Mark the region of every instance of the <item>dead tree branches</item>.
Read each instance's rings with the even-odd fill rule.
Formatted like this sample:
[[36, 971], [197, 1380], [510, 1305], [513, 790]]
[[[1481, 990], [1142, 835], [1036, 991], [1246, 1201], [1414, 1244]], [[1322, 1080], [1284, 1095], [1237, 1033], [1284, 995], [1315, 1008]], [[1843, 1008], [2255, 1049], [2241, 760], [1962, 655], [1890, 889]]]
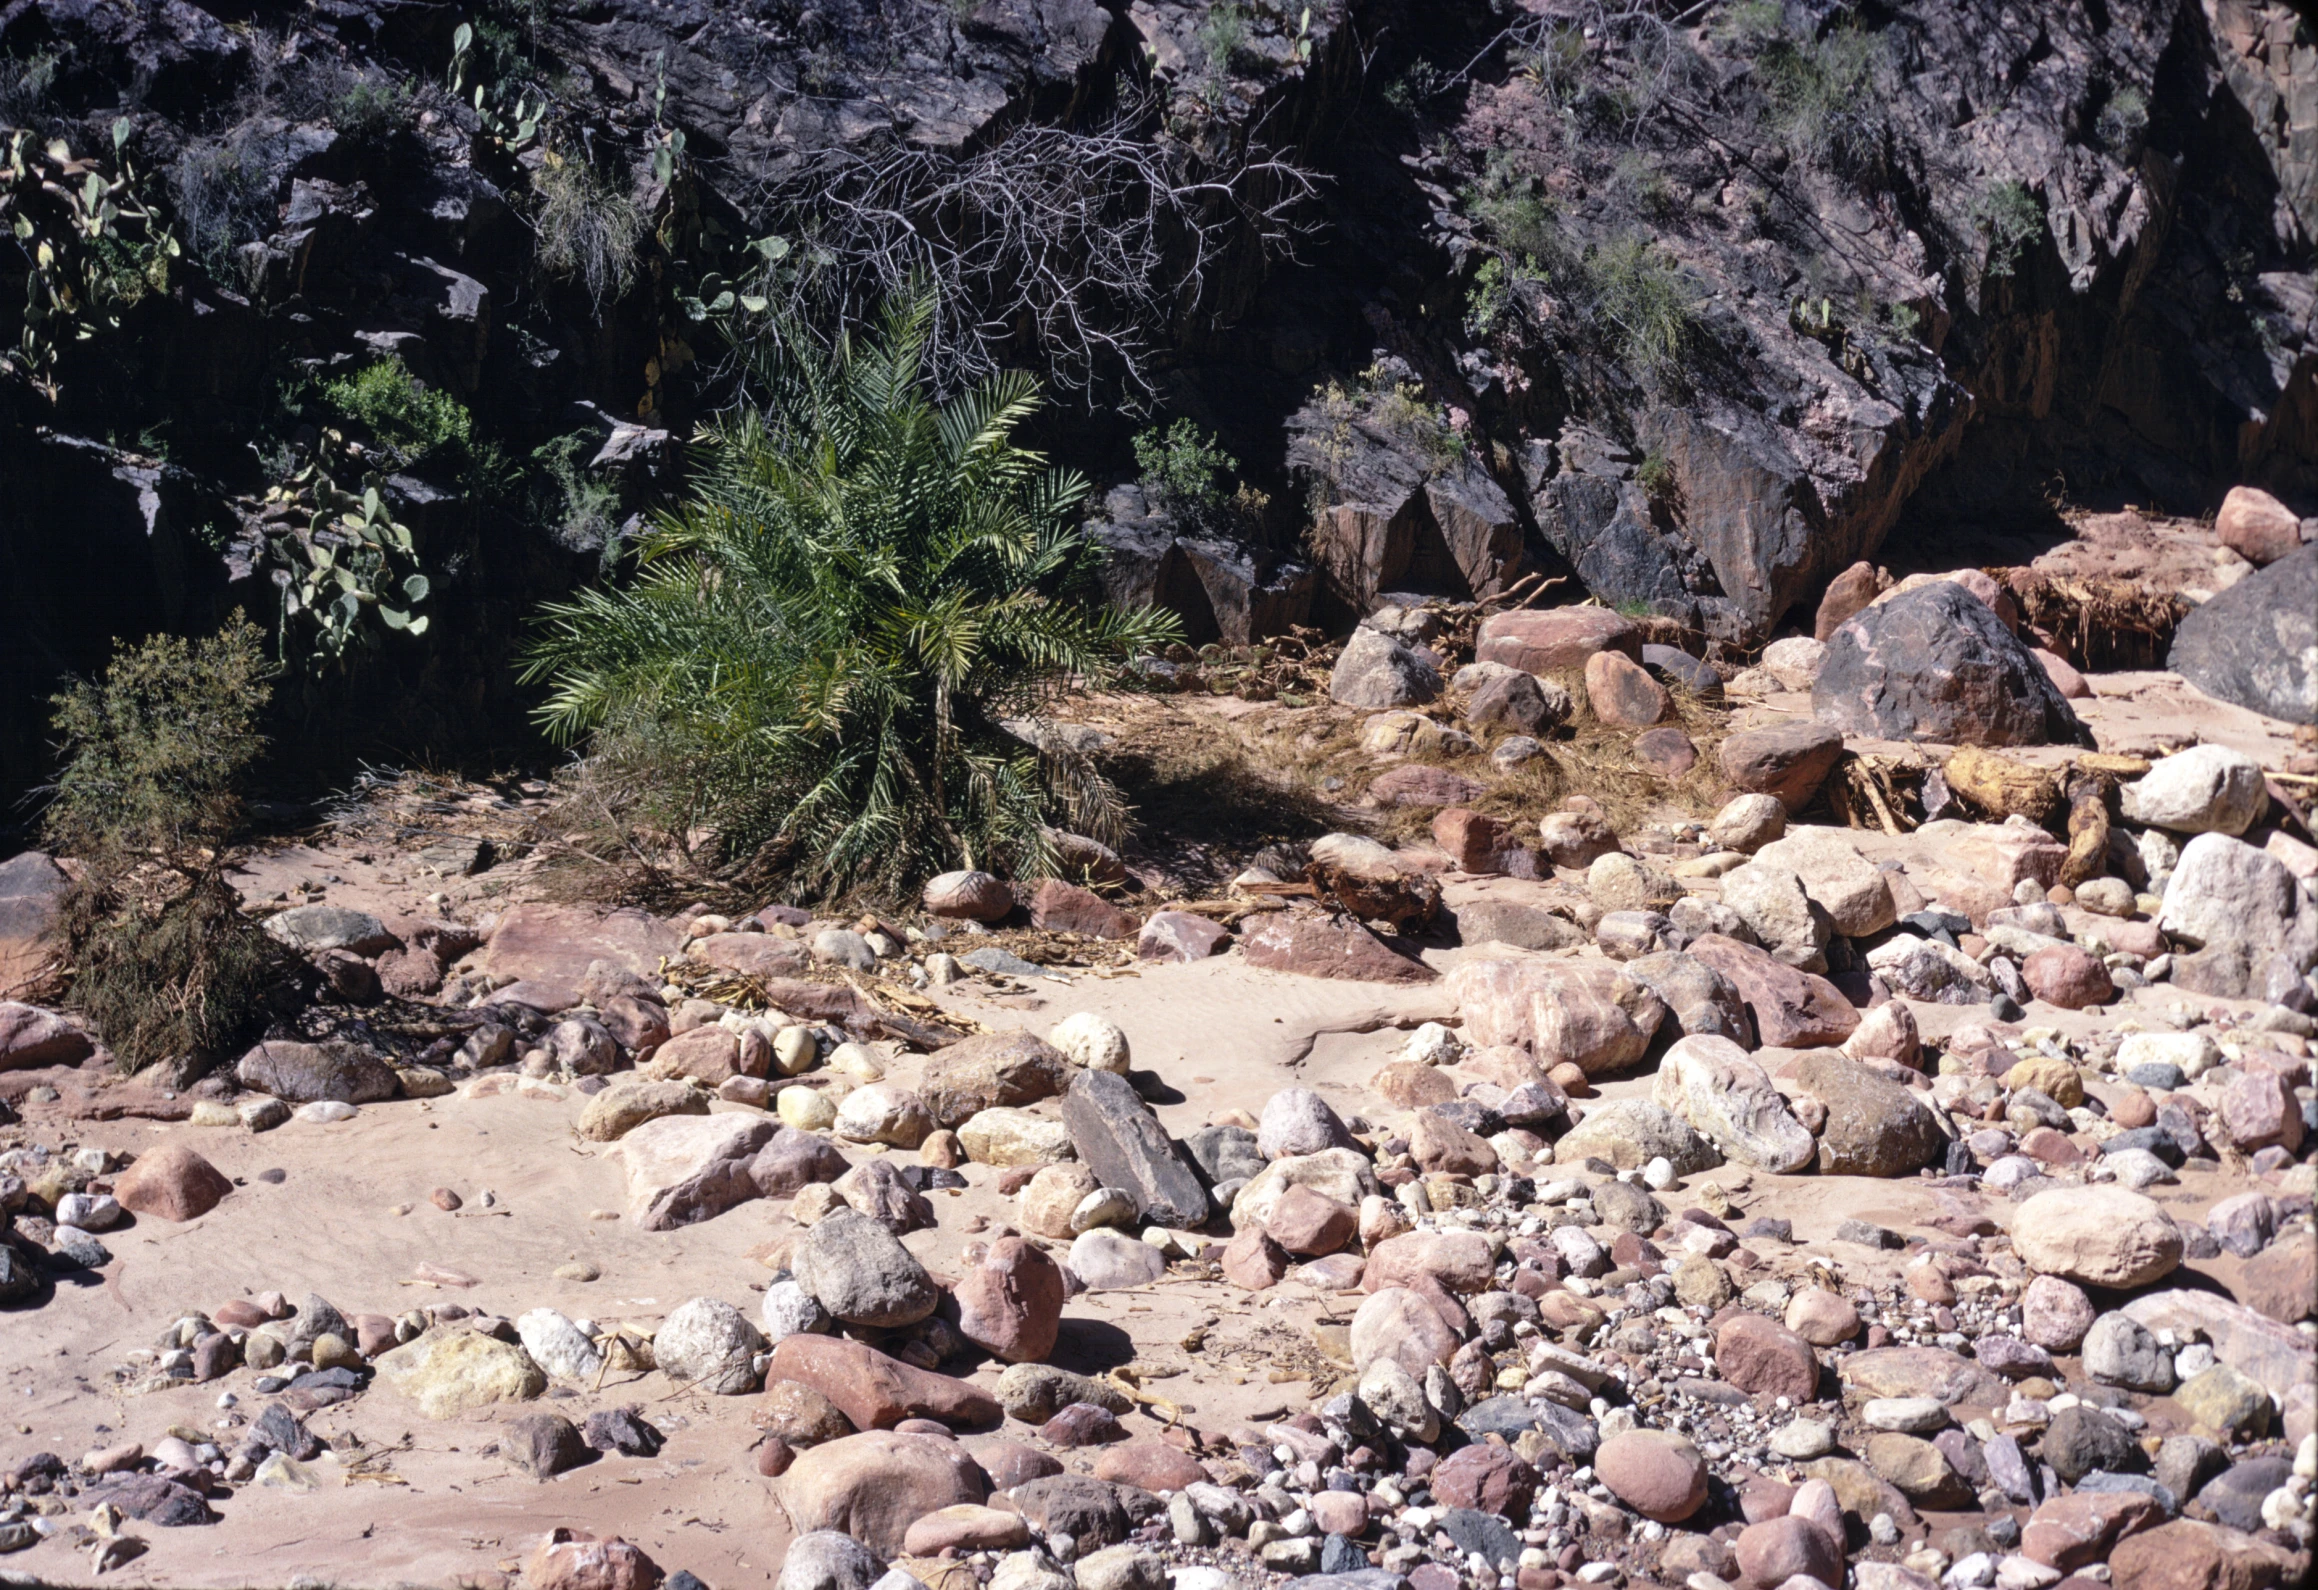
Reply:
[[752, 208], [794, 241], [790, 255], [769, 273], [765, 292], [801, 323], [855, 323], [885, 298], [932, 287], [940, 307], [931, 347], [937, 379], [946, 386], [974, 380], [1027, 354], [1038, 358], [1052, 387], [1076, 393], [1154, 391], [1153, 351], [1165, 331], [1211, 309], [1217, 269], [1240, 249], [1277, 258], [1309, 227], [1319, 178], [1283, 154], [1257, 145], [1223, 161], [1204, 159], [1152, 130], [1149, 107], [1136, 104], [1094, 130], [1023, 124], [983, 150], [957, 154], [898, 146], [827, 150], [760, 191]]

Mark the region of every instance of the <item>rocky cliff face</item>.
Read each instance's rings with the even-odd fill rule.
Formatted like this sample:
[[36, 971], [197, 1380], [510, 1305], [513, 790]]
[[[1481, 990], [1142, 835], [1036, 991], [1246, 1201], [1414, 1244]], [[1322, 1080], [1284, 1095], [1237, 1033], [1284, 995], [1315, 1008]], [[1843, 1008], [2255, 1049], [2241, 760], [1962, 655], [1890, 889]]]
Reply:
[[[1758, 643], [1838, 569], [1898, 538], [1915, 548], [2060, 495], [2202, 508], [2244, 478], [2309, 507], [2318, 479], [2312, 271], [2318, 204], [2318, 44], [2282, 2], [2120, 0], [2084, 7], [1931, 0], [1871, 13], [1740, 3], [1685, 9], [1332, 0], [1304, 7], [1012, 0], [444, 8], [16, 0], [0, 9], [0, 124], [10, 127], [0, 342], [16, 347], [0, 402], [0, 737], [12, 787], [36, 775], [41, 697], [119, 634], [201, 622], [236, 604], [284, 623], [307, 727], [347, 745], [453, 748], [521, 733], [509, 650], [535, 604], [596, 572], [608, 540], [680, 478], [679, 438], [732, 389], [720, 324], [771, 306], [843, 314], [914, 278], [945, 284], [945, 368], [1030, 364], [1060, 386], [1050, 445], [1113, 482], [1129, 478], [1127, 406], [1189, 415], [1218, 432], [1270, 499], [1257, 524], [1174, 526], [1132, 490], [1108, 498], [1116, 592], [1182, 607], [1195, 634], [1234, 640], [1314, 619], [1339, 625], [1400, 590], [1483, 596], [1545, 577], [1740, 648]], [[369, 583], [337, 629], [332, 589], [281, 614], [340, 544]], [[391, 358], [409, 380], [384, 398], [354, 378]]]

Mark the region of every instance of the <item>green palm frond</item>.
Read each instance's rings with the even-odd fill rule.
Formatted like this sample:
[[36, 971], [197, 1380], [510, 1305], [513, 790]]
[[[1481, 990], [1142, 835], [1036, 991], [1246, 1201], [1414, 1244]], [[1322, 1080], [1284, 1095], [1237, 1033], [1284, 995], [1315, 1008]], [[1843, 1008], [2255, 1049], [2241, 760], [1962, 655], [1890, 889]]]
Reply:
[[1054, 867], [1049, 821], [1116, 843], [1129, 817], [1119, 794], [1081, 754], [1030, 750], [997, 725], [1077, 682], [1102, 682], [1134, 656], [1180, 638], [1170, 614], [1103, 607], [1092, 576], [1101, 554], [1077, 522], [1089, 483], [1013, 440], [1040, 403], [1035, 381], [1012, 371], [937, 404], [926, 391], [925, 356], [935, 305], [920, 297], [889, 304], [871, 334], [820, 341], [796, 325], [774, 325], [750, 353], [758, 404], [712, 429], [694, 449], [692, 496], [653, 523], [624, 586], [592, 589], [544, 608], [523, 676], [548, 688], [538, 719], [554, 737], [683, 791], [664, 802], [671, 823], [713, 830], [715, 860], [732, 869], [773, 867], [801, 894], [901, 884], [963, 862], [1035, 877]]

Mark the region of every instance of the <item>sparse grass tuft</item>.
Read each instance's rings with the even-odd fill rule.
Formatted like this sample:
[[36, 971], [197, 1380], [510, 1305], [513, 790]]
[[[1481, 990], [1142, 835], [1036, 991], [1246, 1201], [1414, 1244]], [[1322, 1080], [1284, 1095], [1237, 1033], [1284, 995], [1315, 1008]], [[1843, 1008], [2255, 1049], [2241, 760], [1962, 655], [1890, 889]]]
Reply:
[[597, 307], [624, 294], [635, 277], [637, 251], [644, 232], [644, 219], [631, 199], [614, 188], [578, 155], [552, 156], [531, 178], [541, 205], [534, 221], [537, 262], [550, 274], [579, 282]]

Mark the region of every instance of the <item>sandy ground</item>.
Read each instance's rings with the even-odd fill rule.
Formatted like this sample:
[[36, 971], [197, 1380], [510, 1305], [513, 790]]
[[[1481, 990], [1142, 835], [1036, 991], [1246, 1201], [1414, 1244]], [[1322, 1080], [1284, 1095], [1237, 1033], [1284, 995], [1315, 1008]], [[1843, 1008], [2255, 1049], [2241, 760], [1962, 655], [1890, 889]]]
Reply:
[[[149, 1220], [106, 1236], [117, 1259], [101, 1284], [63, 1290], [45, 1308], [10, 1315], [0, 1341], [1, 1455], [51, 1450], [67, 1458], [127, 1439], [151, 1444], [174, 1427], [217, 1430], [220, 1390], [241, 1396], [243, 1417], [259, 1409], [245, 1370], [205, 1387], [123, 1397], [108, 1372], [185, 1311], [264, 1291], [319, 1292], [346, 1311], [398, 1312], [443, 1297], [509, 1317], [544, 1304], [576, 1317], [653, 1323], [681, 1300], [707, 1293], [749, 1308], [769, 1274], [749, 1251], [795, 1229], [781, 1203], [757, 1202], [678, 1233], [650, 1234], [594, 1213], [624, 1207], [620, 1170], [570, 1132], [583, 1099], [505, 1096], [374, 1105], [342, 1125], [291, 1124], [266, 1135], [130, 1121], [87, 1126], [73, 1140], [135, 1153], [170, 1135], [186, 1136], [241, 1185], [215, 1212], [182, 1227]], [[104, 1582], [161, 1586], [284, 1584], [301, 1574], [350, 1585], [494, 1583], [546, 1528], [569, 1524], [636, 1540], [667, 1569], [688, 1568], [717, 1588], [772, 1584], [789, 1528], [750, 1459], [749, 1397], [705, 1398], [653, 1374], [551, 1392], [549, 1405], [579, 1421], [593, 1408], [636, 1404], [669, 1438], [656, 1460], [608, 1459], [539, 1484], [494, 1456], [491, 1419], [431, 1423], [384, 1386], [311, 1419], [320, 1434], [391, 1450], [388, 1478], [349, 1478], [326, 1460], [310, 1495], [246, 1487], [218, 1506], [225, 1522], [202, 1529], [135, 1528], [152, 1550]], [[1042, 1029], [1077, 1009], [1102, 1011], [1131, 1035], [1138, 1069], [1157, 1070], [1178, 1097], [1157, 1110], [1178, 1137], [1234, 1107], [1254, 1112], [1282, 1085], [1313, 1085], [1348, 1115], [1391, 1116], [1362, 1084], [1402, 1041], [1401, 1027], [1448, 1013], [1438, 985], [1405, 990], [1290, 978], [1227, 959], [1057, 985], [1029, 1000], [955, 1002], [982, 1022]], [[1094, 1372], [1130, 1362], [1197, 1427], [1216, 1430], [1306, 1404], [1310, 1384], [1272, 1378], [1316, 1322], [1349, 1318], [1349, 1308], [1290, 1283], [1259, 1301], [1216, 1283], [1170, 1280], [1146, 1291], [1082, 1295], [1069, 1306], [1060, 1363]], [[1742, 1208], [1794, 1220], [1798, 1242], [1824, 1245], [1845, 1217], [1910, 1227], [1935, 1212], [1920, 1182], [1755, 1177]], [[967, 1166], [968, 1190], [935, 1195], [941, 1226], [907, 1240], [933, 1270], [953, 1272], [976, 1215], [996, 1224], [1010, 1214], [989, 1167]], [[4, 1562], [54, 1583], [88, 1582], [86, 1558], [59, 1538]], [[2194, 1178], [2159, 1195], [2192, 1212], [2235, 1189]], [[479, 1284], [447, 1294], [410, 1279], [422, 1263], [457, 1269]], [[555, 1279], [552, 1271], [577, 1258], [601, 1268], [592, 1284]], [[437, 1185], [460, 1191], [468, 1207], [447, 1215], [426, 1200]], [[1647, 1092], [1646, 1075], [1609, 1084], [1611, 1097]], [[1179, 1345], [1200, 1324], [1212, 1327], [1197, 1355]], [[482, 1190], [495, 1192], [504, 1214], [481, 1211]], [[1846, 1271], [1858, 1274], [1862, 1250], [1845, 1249]]]

